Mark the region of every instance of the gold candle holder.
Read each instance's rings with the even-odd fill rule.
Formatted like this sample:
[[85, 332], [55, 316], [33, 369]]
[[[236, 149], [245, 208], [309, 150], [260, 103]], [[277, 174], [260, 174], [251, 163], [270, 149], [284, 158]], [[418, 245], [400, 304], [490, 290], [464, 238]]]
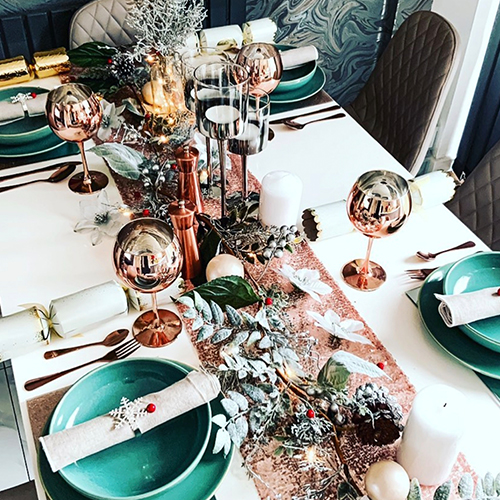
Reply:
[[43, 78], [56, 75], [61, 73], [68, 72], [71, 68], [71, 63], [64, 47], [57, 48], [47, 51], [35, 52], [33, 55], [33, 65], [37, 78]]
[[0, 61], [0, 87], [31, 81], [34, 77], [33, 72], [23, 56], [19, 56], [12, 58]]

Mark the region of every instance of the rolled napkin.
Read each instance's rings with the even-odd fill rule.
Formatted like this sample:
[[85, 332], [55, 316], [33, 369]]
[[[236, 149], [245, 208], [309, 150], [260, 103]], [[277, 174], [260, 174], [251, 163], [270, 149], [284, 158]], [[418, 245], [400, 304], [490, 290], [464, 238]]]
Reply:
[[260, 42], [273, 43], [275, 35], [277, 31], [277, 25], [271, 18], [265, 18], [247, 22], [243, 24], [243, 43], [246, 44]]
[[435, 297], [441, 302], [438, 308], [439, 313], [445, 323], [449, 327], [454, 327], [474, 322], [483, 319], [500, 315], [500, 297], [498, 294], [499, 287], [492, 287], [477, 291], [461, 294], [447, 295], [435, 294]]
[[[23, 99], [27, 112], [26, 113], [22, 102], [19, 101], [15, 102], [8, 100], [0, 102], [0, 125], [5, 124], [25, 118], [26, 114], [30, 117], [44, 115], [47, 98], [47, 92], [34, 97]], [[17, 94], [23, 97], [27, 94]]]
[[[137, 419], [123, 423], [119, 425], [120, 420], [113, 416], [114, 411], [57, 433], [41, 437], [40, 440], [51, 468], [55, 472], [77, 461], [135, 437], [137, 432], [145, 433], [167, 421], [209, 402], [220, 393], [220, 385], [216, 376], [200, 372], [192, 371], [185, 378], [161, 391], [149, 394], [137, 399], [138, 407]], [[151, 413], [145, 412], [146, 406], [155, 404], [155, 411]], [[117, 408], [116, 413], [121, 409]]]
[[127, 295], [121, 286], [115, 281], [111, 281], [53, 300], [50, 304], [50, 312], [53, 328], [60, 337], [67, 338], [73, 336], [92, 325], [128, 311]]
[[283, 67], [285, 70], [294, 68], [302, 65], [308, 62], [317, 60], [319, 56], [316, 47], [312, 46], [305, 46], [294, 49], [287, 50], [281, 52], [281, 56]]

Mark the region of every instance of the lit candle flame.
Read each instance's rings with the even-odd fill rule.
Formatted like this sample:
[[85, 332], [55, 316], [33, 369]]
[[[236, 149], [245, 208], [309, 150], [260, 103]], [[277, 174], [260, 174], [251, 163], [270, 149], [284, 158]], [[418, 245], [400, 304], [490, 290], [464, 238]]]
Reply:
[[311, 446], [309, 447], [308, 447], [305, 453], [306, 460], [310, 463], [312, 463], [316, 462], [317, 458], [316, 452], [316, 448], [315, 446]]

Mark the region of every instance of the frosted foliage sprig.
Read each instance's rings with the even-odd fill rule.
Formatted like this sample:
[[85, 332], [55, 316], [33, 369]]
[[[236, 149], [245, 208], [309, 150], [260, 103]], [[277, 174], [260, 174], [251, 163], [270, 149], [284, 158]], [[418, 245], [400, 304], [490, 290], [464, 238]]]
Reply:
[[137, 42], [133, 53], [137, 58], [141, 58], [146, 54], [156, 51], [165, 57], [185, 46], [187, 39], [202, 27], [202, 23], [207, 14], [202, 0], [130, 0], [128, 7], [127, 24], [134, 29]]

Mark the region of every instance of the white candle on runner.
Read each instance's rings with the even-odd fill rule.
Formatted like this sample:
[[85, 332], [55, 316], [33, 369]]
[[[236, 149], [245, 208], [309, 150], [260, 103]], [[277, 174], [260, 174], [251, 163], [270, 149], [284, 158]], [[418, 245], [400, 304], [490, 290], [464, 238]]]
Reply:
[[207, 119], [214, 123], [221, 124], [229, 124], [239, 119], [240, 115], [239, 110], [232, 106], [226, 105], [216, 105], [218, 106], [213, 106], [207, 109], [205, 115]]
[[437, 485], [443, 483], [449, 475], [456, 460], [459, 449], [459, 442], [466, 428], [467, 420], [466, 416], [468, 407], [466, 398], [462, 393], [451, 387], [440, 384], [427, 387], [418, 393], [414, 400], [397, 455], [397, 460], [404, 468], [411, 478], [417, 478], [422, 485]]
[[260, 196], [259, 214], [262, 223], [267, 226], [273, 225], [279, 227], [283, 225], [295, 225], [297, 221], [302, 192], [302, 181], [295, 175], [286, 171], [274, 171], [269, 173], [263, 178]]

